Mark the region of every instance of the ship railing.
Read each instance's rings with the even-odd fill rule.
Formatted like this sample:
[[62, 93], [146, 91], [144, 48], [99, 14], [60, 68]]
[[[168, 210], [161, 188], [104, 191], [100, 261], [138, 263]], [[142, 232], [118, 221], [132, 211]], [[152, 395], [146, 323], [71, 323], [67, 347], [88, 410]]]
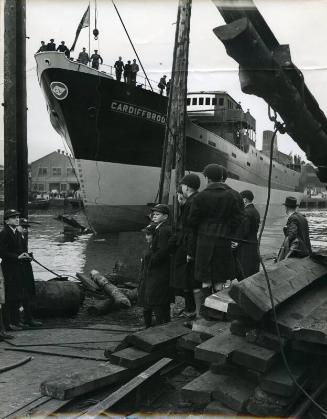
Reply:
[[[141, 75], [137, 75], [136, 82], [136, 86], [143, 89], [147, 90], [151, 90], [155, 91], [153, 92], [160, 93], [160, 89], [157, 87], [159, 82], [158, 80], [147, 79], [146, 77]], [[106, 64], [102, 64], [101, 67], [105, 67], [108, 69], [107, 73], [114, 78], [115, 78], [115, 70], [114, 66]], [[150, 81], [152, 88], [152, 90], [149, 84], [148, 80]], [[123, 73], [122, 75], [122, 81], [123, 79]]]

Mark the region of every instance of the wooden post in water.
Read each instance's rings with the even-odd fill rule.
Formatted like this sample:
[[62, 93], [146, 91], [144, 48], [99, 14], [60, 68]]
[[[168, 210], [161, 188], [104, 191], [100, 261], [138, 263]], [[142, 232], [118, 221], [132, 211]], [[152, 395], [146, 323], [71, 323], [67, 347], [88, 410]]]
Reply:
[[21, 212], [22, 216], [27, 217], [28, 211], [27, 207], [28, 203], [28, 165], [27, 142], [27, 110], [26, 87], [26, 4], [25, 0], [6, 0], [4, 10], [4, 25], [5, 29], [4, 36], [4, 196], [4, 206], [5, 210], [11, 208], [17, 209]]
[[[185, 144], [185, 130], [187, 89], [188, 59], [189, 43], [190, 21], [192, 0], [179, 0], [177, 25], [176, 30], [172, 75], [168, 111], [164, 150], [165, 160], [162, 169], [162, 186], [160, 196], [160, 202], [168, 204], [172, 169], [175, 161], [175, 183], [176, 189], [184, 174]], [[174, 215], [176, 220], [177, 207], [175, 206]]]

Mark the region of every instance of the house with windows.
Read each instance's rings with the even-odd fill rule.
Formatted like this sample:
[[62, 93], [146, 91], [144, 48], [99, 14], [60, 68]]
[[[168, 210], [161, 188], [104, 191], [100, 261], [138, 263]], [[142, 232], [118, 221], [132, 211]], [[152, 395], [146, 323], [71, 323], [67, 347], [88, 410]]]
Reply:
[[57, 150], [31, 163], [30, 168], [30, 186], [32, 194], [48, 194], [52, 196], [59, 196], [64, 197], [69, 196], [73, 196], [79, 188], [79, 186], [75, 171], [75, 166], [74, 159], [62, 150]]

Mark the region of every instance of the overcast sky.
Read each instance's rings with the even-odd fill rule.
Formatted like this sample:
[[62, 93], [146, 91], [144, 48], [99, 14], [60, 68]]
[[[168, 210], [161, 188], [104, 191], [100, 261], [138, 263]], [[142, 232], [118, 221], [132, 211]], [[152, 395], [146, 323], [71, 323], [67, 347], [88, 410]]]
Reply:
[[[27, 55], [28, 115], [28, 133], [29, 161], [32, 161], [58, 148], [64, 149], [62, 140], [52, 127], [46, 109], [45, 101], [37, 81], [34, 54], [39, 47], [41, 39], [47, 42], [53, 37], [58, 45], [64, 39], [69, 47], [73, 41], [76, 29], [88, 4], [88, 0], [27, 0]], [[307, 85], [318, 101], [322, 110], [326, 113], [327, 109], [326, 83], [327, 79], [327, 28], [326, 24], [327, 8], [327, 0], [255, 0], [256, 5], [281, 44], [290, 44], [292, 60], [302, 70]], [[244, 110], [248, 108], [257, 121], [257, 146], [261, 147], [262, 130], [274, 128], [267, 116], [267, 106], [264, 101], [254, 96], [244, 95], [240, 89], [237, 64], [227, 55], [223, 46], [211, 30], [215, 27], [225, 23], [211, 0], [193, 0], [191, 23], [188, 90], [225, 90], [236, 100], [241, 102]], [[158, 80], [164, 74], [170, 75], [178, 0], [116, 0], [116, 4], [123, 18], [150, 79]], [[98, 48], [106, 64], [113, 64], [120, 54], [125, 60], [134, 58], [134, 54], [110, 0], [97, 0], [99, 38], [98, 42], [91, 38], [91, 49]], [[279, 135], [278, 140], [279, 149], [285, 152], [305, 155], [287, 135]], [[88, 27], [81, 31], [75, 50], [75, 58], [84, 45], [88, 49]], [[94, 0], [91, 3], [91, 33], [94, 27]], [[1, 144], [3, 144], [3, 134], [1, 129]]]

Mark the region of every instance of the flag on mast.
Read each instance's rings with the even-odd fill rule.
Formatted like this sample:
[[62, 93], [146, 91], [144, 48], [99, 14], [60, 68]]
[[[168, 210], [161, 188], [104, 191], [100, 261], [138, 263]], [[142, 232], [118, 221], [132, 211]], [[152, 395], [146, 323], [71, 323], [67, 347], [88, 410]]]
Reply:
[[90, 5], [89, 5], [86, 10], [78, 26], [76, 33], [75, 39], [71, 48], [70, 47], [70, 51], [74, 51], [75, 46], [79, 36], [80, 32], [82, 28], [89, 27], [90, 23]]

